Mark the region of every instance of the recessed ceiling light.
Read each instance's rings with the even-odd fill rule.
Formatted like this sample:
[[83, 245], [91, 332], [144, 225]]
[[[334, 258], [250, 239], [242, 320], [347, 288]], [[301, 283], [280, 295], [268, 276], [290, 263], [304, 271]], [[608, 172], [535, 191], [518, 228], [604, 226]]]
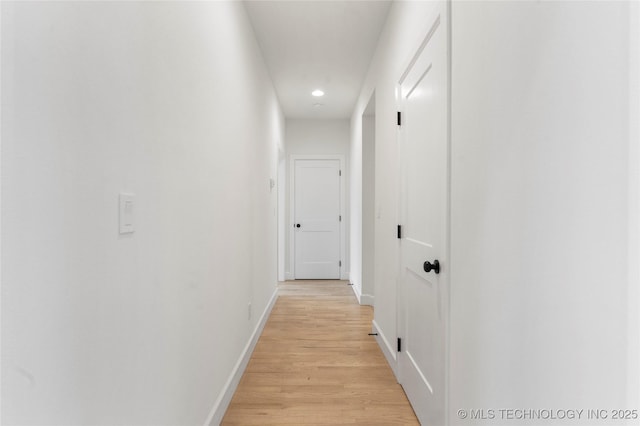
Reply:
[[312, 95], [316, 97], [320, 97], [324, 95], [324, 92], [321, 90], [317, 89], [312, 92]]

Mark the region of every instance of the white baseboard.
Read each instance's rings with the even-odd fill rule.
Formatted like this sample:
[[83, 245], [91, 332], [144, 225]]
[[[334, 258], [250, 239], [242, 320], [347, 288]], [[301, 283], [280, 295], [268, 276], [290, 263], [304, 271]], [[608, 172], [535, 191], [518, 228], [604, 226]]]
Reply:
[[373, 295], [365, 294], [361, 294], [360, 300], [359, 301], [361, 305], [372, 306], [374, 306], [374, 297]]
[[[294, 280], [296, 279], [293, 273], [289, 272], [285, 272], [285, 280], [288, 281]], [[349, 280], [350, 275], [349, 272], [342, 272], [340, 276], [340, 280]]]
[[374, 306], [374, 296], [368, 294], [364, 294], [361, 292], [361, 288], [357, 285], [356, 284], [352, 284], [352, 289], [360, 305], [370, 306]]
[[240, 356], [232, 372], [218, 398], [215, 402], [205, 423], [205, 426], [216, 426], [220, 424], [235, 392], [242, 376], [250, 359], [257, 342], [263, 330], [268, 318], [277, 298], [278, 293], [276, 288], [273, 294], [243, 351]]
[[374, 319], [372, 325], [373, 333], [377, 333], [376, 340], [384, 355], [388, 363], [398, 380], [397, 363], [397, 352], [395, 347], [389, 344], [388, 340]]
[[351, 285], [352, 290], [354, 293], [357, 299], [359, 304], [361, 304], [361, 290], [359, 286], [357, 284], [353, 283]]

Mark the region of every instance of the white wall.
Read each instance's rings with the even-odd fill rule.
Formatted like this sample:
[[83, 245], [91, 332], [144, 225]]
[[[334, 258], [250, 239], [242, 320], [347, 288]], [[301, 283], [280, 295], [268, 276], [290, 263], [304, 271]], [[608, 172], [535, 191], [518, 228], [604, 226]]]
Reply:
[[[637, 373], [638, 300], [637, 261], [638, 217], [627, 216], [637, 211], [638, 191], [629, 190], [637, 171], [637, 139], [629, 138], [630, 101], [638, 96], [629, 82], [629, 4], [604, 2], [452, 2], [452, 219], [449, 417], [451, 424], [513, 424], [513, 420], [490, 419], [484, 422], [457, 418], [457, 409], [546, 408], [578, 409], [626, 407], [638, 382], [628, 375]], [[397, 204], [397, 158], [394, 85], [428, 27], [431, 4], [424, 2], [395, 2], [352, 117], [352, 169], [362, 166], [358, 157], [362, 113], [374, 88], [376, 95], [376, 259], [375, 322], [387, 357], [395, 369], [394, 343], [396, 338]], [[534, 419], [517, 424], [541, 424]]]
[[[346, 193], [344, 199], [349, 201], [350, 172], [348, 167], [349, 161], [349, 121], [337, 119], [328, 120], [314, 119], [286, 119], [285, 150], [288, 159], [291, 155], [344, 155], [345, 162], [342, 176], [345, 182]], [[287, 169], [286, 173], [285, 218], [285, 275], [286, 279], [294, 279], [291, 259], [290, 234], [293, 224], [290, 219], [290, 178], [291, 174], [289, 160], [286, 164]], [[349, 223], [346, 219], [349, 214], [349, 203], [343, 207], [345, 222], [345, 247], [349, 247]], [[350, 264], [348, 250], [344, 252], [343, 265], [343, 271], [347, 271], [347, 278]]]
[[629, 4], [607, 2], [508, 3], [453, 3], [452, 186], [451, 323], [451, 418], [456, 421], [455, 410], [467, 407], [614, 408], [626, 405], [628, 338], [628, 292], [631, 287], [627, 262], [639, 262], [627, 256], [631, 234], [627, 206], [638, 198], [628, 192], [630, 146], [629, 133], [629, 102], [631, 94], [628, 75]]
[[[92, 2], [2, 3], [2, 424], [106, 424], [203, 425], [211, 412], [276, 288], [276, 195], [269, 190], [269, 179], [277, 174], [277, 145], [282, 143], [284, 120], [242, 4], [233, 2], [154, 3]], [[118, 235], [118, 192], [135, 192], [136, 233]], [[250, 301], [254, 317], [247, 319]]]

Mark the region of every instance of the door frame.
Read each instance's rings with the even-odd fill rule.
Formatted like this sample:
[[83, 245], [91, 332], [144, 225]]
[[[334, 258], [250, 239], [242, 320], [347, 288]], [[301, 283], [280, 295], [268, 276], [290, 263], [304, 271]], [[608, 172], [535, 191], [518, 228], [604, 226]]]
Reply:
[[637, 362], [640, 351], [640, 291], [640, 265], [637, 261], [640, 253], [640, 147], [638, 141], [640, 137], [640, 122], [637, 118], [640, 112], [640, 5], [633, 1], [630, 5], [629, 27], [629, 50], [630, 64], [629, 68], [631, 96], [629, 104], [629, 187], [628, 228], [630, 232], [628, 243], [628, 318], [628, 329], [627, 338], [629, 343], [627, 353], [627, 402], [630, 407], [637, 403], [640, 393], [640, 382], [638, 378], [640, 371], [640, 366]]
[[340, 168], [342, 172], [340, 180], [340, 214], [342, 218], [339, 227], [340, 251], [339, 256], [342, 262], [342, 266], [340, 266], [340, 280], [348, 280], [348, 276], [346, 256], [346, 234], [345, 229], [347, 218], [345, 213], [346, 193], [346, 183], [345, 156], [341, 154], [323, 155], [290, 154], [289, 157], [289, 187], [289, 219], [286, 225], [289, 229], [289, 262], [291, 279], [295, 279], [295, 233], [291, 231], [294, 223], [295, 207], [295, 162], [298, 160], [339, 160]]

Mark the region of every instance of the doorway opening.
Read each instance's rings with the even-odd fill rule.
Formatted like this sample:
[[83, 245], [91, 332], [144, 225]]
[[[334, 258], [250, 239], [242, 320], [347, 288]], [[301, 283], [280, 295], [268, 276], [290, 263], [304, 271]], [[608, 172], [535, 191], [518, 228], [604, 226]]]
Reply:
[[375, 290], [375, 123], [376, 119], [375, 110], [375, 90], [369, 100], [362, 116], [362, 180], [361, 203], [362, 208], [361, 237], [361, 292], [360, 303], [364, 305], [373, 305]]

